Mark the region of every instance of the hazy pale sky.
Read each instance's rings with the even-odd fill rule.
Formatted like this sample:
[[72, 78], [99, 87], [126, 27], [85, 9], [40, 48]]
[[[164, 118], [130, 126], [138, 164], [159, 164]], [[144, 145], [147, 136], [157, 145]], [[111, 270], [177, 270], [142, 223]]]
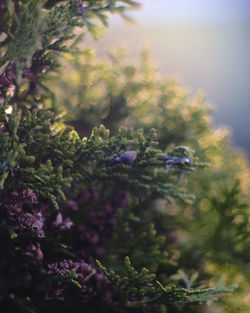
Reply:
[[102, 39], [92, 43], [99, 50], [99, 55], [103, 56], [104, 52], [124, 43], [128, 48], [130, 57], [138, 59], [140, 48], [145, 44], [149, 45], [154, 59], [162, 76], [177, 77], [184, 86], [189, 86], [192, 92], [202, 90], [205, 94], [207, 100], [215, 105], [214, 119], [217, 125], [225, 124], [230, 125], [233, 130], [235, 143], [240, 146], [247, 147], [250, 156], [250, 142], [249, 138], [250, 126], [249, 122], [250, 116], [250, 90], [249, 86], [250, 60], [250, 43], [249, 39], [250, 27], [250, 0], [141, 0], [142, 8], [135, 12], [129, 12], [137, 22], [137, 26], [125, 24], [120, 17], [113, 15], [110, 21], [110, 26]]
[[250, 17], [250, 0], [141, 0], [143, 7], [140, 11], [135, 14], [136, 18], [143, 22], [144, 20], [159, 21], [179, 21], [210, 22], [237, 21], [248, 20]]

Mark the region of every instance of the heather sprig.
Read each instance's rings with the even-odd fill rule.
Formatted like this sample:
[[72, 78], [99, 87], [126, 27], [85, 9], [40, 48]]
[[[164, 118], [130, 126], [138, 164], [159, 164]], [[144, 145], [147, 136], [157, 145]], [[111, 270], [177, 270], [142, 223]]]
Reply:
[[91, 288], [89, 281], [93, 275], [95, 275], [96, 271], [92, 266], [88, 264], [83, 261], [79, 262], [74, 262], [71, 260], [64, 260], [58, 263], [48, 264], [48, 269], [47, 274], [50, 276], [54, 276], [55, 280], [47, 292], [45, 296], [45, 300], [50, 300], [54, 298], [60, 300], [64, 300], [63, 294], [62, 294], [64, 290], [68, 288], [70, 284], [72, 284], [81, 290], [81, 297], [89, 299], [93, 296], [95, 291]]

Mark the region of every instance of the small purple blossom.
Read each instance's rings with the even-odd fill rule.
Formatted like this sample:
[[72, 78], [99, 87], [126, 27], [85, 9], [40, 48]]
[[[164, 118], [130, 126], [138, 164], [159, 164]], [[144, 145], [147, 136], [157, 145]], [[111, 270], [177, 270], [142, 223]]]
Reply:
[[28, 68], [27, 67], [25, 68], [24, 69], [22, 73], [22, 78], [26, 78], [30, 80], [35, 84], [37, 83], [36, 73], [46, 73], [44, 72], [48, 71], [49, 67], [48, 65], [35, 64]]
[[[1, 1], [0, 6], [0, 16], [3, 16], [4, 13], [8, 11], [8, 9], [7, 5], [3, 2], [3, 4]], [[18, 13], [20, 12], [20, 6], [18, 5], [20, 1], [18, 0], [14, 0], [12, 1], [14, 5], [15, 12]], [[0, 56], [1, 58], [1, 54]]]
[[[16, 76], [14, 72], [15, 72], [14, 66], [11, 66], [9, 69], [4, 72], [0, 73], [0, 90], [3, 91], [7, 91], [11, 85], [16, 85]], [[2, 94], [4, 94], [3, 92]]]
[[74, 4], [74, 8], [76, 12], [77, 15], [83, 15], [85, 13], [85, 9], [84, 6], [83, 1], [79, 0], [77, 1], [75, 1]]
[[41, 212], [34, 211], [31, 213], [23, 213], [22, 211], [18, 217], [19, 224], [21, 229], [27, 229], [31, 230], [33, 234], [39, 238], [44, 238], [45, 236], [45, 234], [43, 230], [44, 220], [44, 218]]
[[49, 264], [47, 274], [53, 279], [53, 275], [56, 279], [55, 280], [51, 280], [49, 288], [46, 293], [45, 300], [50, 300], [55, 299], [60, 300], [64, 300], [63, 292], [68, 289], [72, 286], [72, 278], [78, 283], [80, 288], [79, 291], [81, 297], [84, 302], [87, 302], [97, 295], [101, 297], [103, 301], [112, 302], [113, 298], [117, 298], [118, 294], [117, 289], [105, 275], [104, 273], [98, 271], [91, 265], [82, 260], [77, 262], [70, 260], [63, 260], [62, 262]]
[[18, 218], [19, 224], [22, 229], [26, 229], [31, 228], [34, 222], [34, 216], [30, 213], [22, 213]]
[[34, 204], [38, 204], [38, 201], [36, 196], [34, 192], [30, 189], [24, 189], [26, 190], [16, 191], [12, 191], [9, 196], [4, 197], [0, 203], [6, 210], [7, 211], [7, 215], [12, 219], [17, 219], [20, 213], [22, 212], [24, 205], [27, 206], [27, 205], [32, 207]]
[[78, 193], [75, 200], [76, 200], [76, 202], [81, 204], [82, 203], [91, 202], [95, 201], [98, 197], [98, 193], [96, 189], [93, 187], [91, 187], [87, 189], [84, 189]]
[[57, 215], [56, 219], [53, 223], [53, 225], [57, 228], [62, 231], [69, 229], [73, 226], [73, 222], [69, 219], [71, 218], [66, 218], [64, 221], [61, 213], [60, 211]]
[[71, 260], [64, 260], [58, 263], [48, 264], [48, 269], [47, 274], [50, 276], [56, 276], [63, 279], [59, 285], [55, 282], [52, 283], [50, 288], [45, 297], [46, 300], [57, 299], [62, 300], [64, 299], [62, 293], [65, 290], [69, 288], [72, 283], [72, 279], [78, 283], [81, 288], [80, 291], [81, 296], [84, 300], [88, 300], [94, 296], [95, 294], [90, 282], [91, 278], [95, 275], [96, 271], [91, 265], [83, 261], [75, 262]]
[[30, 245], [27, 249], [25, 253], [25, 254], [29, 259], [30, 262], [35, 265], [41, 265], [43, 261], [43, 253], [40, 247], [40, 245], [38, 242], [37, 246], [33, 244]]
[[44, 238], [45, 234], [43, 229], [44, 223], [44, 218], [43, 214], [41, 210], [35, 209], [35, 205], [38, 205], [38, 200], [34, 192], [30, 189], [26, 189], [24, 190], [11, 192], [10, 195], [5, 197], [0, 204], [5, 210], [7, 216], [9, 220], [17, 223], [21, 230], [30, 230], [35, 237], [40, 238]]
[[66, 286], [60, 286], [57, 284], [53, 282], [50, 285], [50, 286], [45, 295], [45, 300], [47, 301], [55, 299], [55, 300], [64, 301], [63, 291], [68, 287]]
[[[48, 264], [48, 269], [47, 273], [50, 275], [54, 275], [55, 274], [61, 276], [67, 276], [71, 274], [73, 272], [76, 274], [85, 281], [86, 281], [86, 277], [89, 277], [89, 274], [92, 273], [91, 275], [93, 275], [95, 271], [94, 271], [92, 266], [89, 264], [83, 261], [75, 262], [70, 259], [68, 260], [64, 259], [64, 260], [58, 263], [56, 262], [57, 263]], [[84, 275], [84, 279], [83, 278]]]
[[67, 202], [62, 206], [64, 210], [75, 211], [79, 210], [78, 209], [78, 205], [77, 201], [73, 200], [70, 200]]
[[0, 134], [5, 132], [7, 130], [4, 124], [2, 122], [0, 125]]
[[34, 192], [32, 191], [34, 190], [28, 189], [22, 191], [22, 196], [23, 198], [28, 200], [29, 202], [30, 203], [35, 204], [39, 203], [38, 202], [37, 198]]
[[81, 258], [82, 257], [90, 262], [94, 262], [93, 257], [100, 257], [104, 252], [105, 246], [113, 232], [117, 224], [116, 214], [118, 209], [126, 206], [128, 196], [128, 192], [125, 191], [109, 198], [102, 204], [99, 210], [92, 211], [86, 215], [84, 219], [84, 223], [78, 227], [79, 236], [81, 243], [82, 248], [80, 251]]

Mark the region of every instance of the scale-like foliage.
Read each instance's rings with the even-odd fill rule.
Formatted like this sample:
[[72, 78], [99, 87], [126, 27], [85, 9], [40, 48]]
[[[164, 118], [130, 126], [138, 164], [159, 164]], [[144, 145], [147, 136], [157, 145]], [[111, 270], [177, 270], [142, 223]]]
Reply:
[[[170, 210], [184, 212], [193, 200], [196, 190], [183, 182], [184, 174], [199, 172], [206, 164], [200, 162], [193, 150], [186, 147], [188, 134], [172, 140], [175, 145], [165, 147], [170, 143], [163, 135], [163, 129], [159, 126], [159, 135], [150, 127], [158, 125], [156, 119], [151, 126], [144, 117], [135, 129], [118, 127], [122, 117], [132, 113], [130, 125], [143, 113], [143, 105], [147, 116], [150, 102], [140, 99], [138, 92], [147, 91], [149, 96], [155, 86], [150, 78], [151, 73], [145, 61], [143, 73], [145, 79], [143, 83], [134, 82], [135, 69], [127, 66], [123, 72], [126, 77], [125, 86], [121, 88], [117, 61], [115, 71], [97, 77], [99, 70], [106, 70], [101, 66], [90, 67], [85, 59], [86, 68], [82, 73], [84, 102], [68, 115], [82, 125], [78, 132], [66, 124], [61, 114], [66, 105], [66, 100], [57, 102], [56, 87], [50, 86], [53, 72], [59, 68], [61, 52], [73, 53], [79, 65], [77, 43], [81, 38], [72, 31], [77, 27], [83, 27], [94, 35], [98, 24], [97, 19], [106, 26], [108, 13], [117, 13], [127, 18], [126, 11], [139, 5], [134, 0], [44, 1], [29, 0], [25, 1], [0, 1], [0, 179], [0, 252], [2, 256], [0, 263], [0, 308], [3, 313], [22, 312], [167, 312], [185, 311], [189, 304], [207, 303], [232, 290], [221, 285], [209, 288], [200, 285], [198, 279], [190, 278], [177, 268], [186, 264], [182, 261], [185, 250], [178, 244], [180, 228], [189, 229]], [[238, 201], [239, 186], [228, 192], [224, 190], [225, 202], [215, 197], [211, 201], [214, 207], [238, 206], [240, 212], [246, 208], [243, 202]], [[244, 261], [245, 253], [245, 243], [233, 249], [234, 255]], [[72, 108], [77, 95], [71, 82], [66, 82], [71, 86]], [[220, 225], [226, 225], [235, 218], [226, 214]], [[198, 259], [191, 257], [196, 268], [201, 269], [202, 258]], [[233, 235], [238, 233], [240, 227], [234, 226], [230, 241], [234, 241]], [[138, 110], [131, 111], [126, 104], [130, 102], [135, 109], [139, 101]], [[109, 90], [103, 93], [103, 78]], [[206, 247], [209, 252], [214, 250], [212, 243]], [[130, 265], [130, 258], [137, 269], [142, 269], [138, 272]], [[111, 129], [111, 133], [105, 126], [99, 126], [101, 121]], [[208, 279], [208, 273], [201, 273], [203, 279]], [[181, 134], [177, 118], [176, 131]], [[141, 131], [140, 126], [145, 126], [146, 132]], [[245, 214], [242, 222], [246, 228]], [[130, 89], [135, 97], [129, 96]], [[188, 282], [183, 289], [182, 282]], [[201, 243], [197, 239], [196, 248]], [[165, 119], [167, 115], [163, 108]]]
[[173, 285], [168, 285], [167, 287], [163, 287], [159, 281], [155, 279], [155, 274], [151, 274], [148, 269], [142, 268], [141, 272], [136, 271], [133, 266], [132, 266], [128, 257], [125, 257], [125, 267], [122, 274], [119, 275], [112, 271], [108, 272], [105, 267], [104, 268], [98, 260], [97, 262], [98, 266], [113, 283], [118, 289], [124, 299], [126, 308], [144, 308], [152, 303], [156, 303], [154, 310], [162, 309], [162, 305], [167, 305], [172, 303], [184, 305], [186, 303], [196, 303], [205, 302], [213, 299], [213, 295], [230, 292], [233, 289], [228, 288], [216, 290], [216, 288], [190, 289], [178, 288]]
[[[189, 177], [187, 187], [191, 193], [195, 190], [195, 199], [192, 203], [181, 206], [169, 205], [163, 201], [152, 202], [148, 201], [142, 204], [140, 214], [144, 211], [150, 212], [150, 208], [155, 207], [154, 214], [144, 214], [144, 218], [149, 222], [155, 221], [157, 231], [163, 232], [172, 241], [171, 232], [178, 233], [177, 229], [182, 228], [179, 234], [180, 246], [182, 253], [179, 261], [181, 266], [190, 270], [204, 265], [205, 261], [208, 255], [210, 262], [206, 262], [208, 273], [220, 277], [223, 272], [227, 275], [229, 282], [235, 280], [245, 286], [248, 279], [243, 283], [245, 275], [249, 277], [249, 180], [250, 174], [246, 159], [243, 155], [231, 148], [229, 142], [229, 132], [225, 129], [213, 129], [211, 122], [211, 110], [200, 95], [193, 97], [173, 80], [161, 78], [153, 66], [148, 51], [143, 51], [140, 66], [132, 65], [124, 60], [124, 51], [120, 49], [110, 54], [110, 62], [96, 59], [91, 48], [72, 55], [65, 55], [68, 75], [61, 78], [61, 84], [60, 103], [64, 103], [64, 110], [67, 123], [74, 126], [81, 134], [88, 134], [92, 126], [101, 122], [110, 128], [111, 133], [115, 133], [119, 125], [123, 125], [144, 128], [146, 134], [152, 126], [158, 131], [160, 148], [167, 149], [177, 143], [187, 145], [196, 151], [197, 155], [204, 161], [209, 163], [210, 167], [204, 171], [195, 172]], [[224, 307], [226, 312], [229, 306], [235, 307], [234, 300], [241, 312], [246, 312], [247, 308], [243, 301], [239, 304], [239, 295], [230, 298], [230, 305]], [[240, 297], [247, 299], [247, 288]], [[138, 259], [131, 259], [136, 263], [141, 257], [138, 251]], [[126, 236], [119, 233], [118, 238]], [[86, 123], [80, 123], [87, 117]]]

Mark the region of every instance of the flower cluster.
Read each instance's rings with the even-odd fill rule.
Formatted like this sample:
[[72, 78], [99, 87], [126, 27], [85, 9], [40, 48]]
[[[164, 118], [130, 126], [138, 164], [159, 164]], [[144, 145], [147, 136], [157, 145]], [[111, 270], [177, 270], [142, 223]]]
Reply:
[[37, 245], [31, 244], [26, 250], [25, 254], [28, 258], [29, 262], [34, 265], [41, 265], [43, 261], [44, 257], [43, 253], [40, 247], [40, 246], [39, 242]]
[[104, 273], [97, 270], [91, 265], [82, 260], [77, 262], [70, 259], [68, 261], [66, 259], [58, 263], [48, 264], [47, 275], [51, 278], [50, 282], [49, 287], [45, 295], [45, 300], [57, 300], [64, 301], [66, 292], [70, 292], [71, 287], [77, 287], [83, 302], [89, 302], [97, 297], [97, 296], [105, 302], [109, 303], [118, 298], [119, 294], [117, 289], [111, 282]]
[[61, 231], [63, 231], [69, 229], [73, 226], [73, 223], [70, 218], [67, 218], [63, 220], [62, 214], [60, 211], [57, 215], [56, 219], [53, 223], [54, 226]]
[[5, 97], [6, 93], [12, 86], [16, 86], [16, 78], [15, 69], [13, 65], [12, 64], [9, 68], [4, 71], [0, 73], [0, 97]]
[[35, 64], [30, 67], [23, 70], [22, 77], [25, 78], [29, 79], [32, 83], [36, 84], [37, 82], [36, 74], [39, 73], [44, 73], [49, 69], [49, 65]]
[[[4, 1], [0, 3], [0, 13], [1, 15], [5, 14], [8, 10], [8, 9], [7, 5]], [[17, 13], [19, 10], [18, 3], [22, 1], [19, 0], [13, 0], [14, 4], [14, 8]]]
[[[12, 64], [8, 66], [6, 70], [0, 73], [0, 96], [4, 98], [7, 95], [11, 95], [12, 97], [14, 93], [17, 85], [17, 74], [16, 67], [15, 63], [12, 63]], [[26, 78], [27, 79], [35, 86], [39, 83], [38, 80], [37, 75], [40, 73], [45, 73], [49, 68], [49, 66], [45, 64], [33, 64], [29, 67], [24, 67], [23, 71], [22, 72], [22, 78]], [[25, 64], [26, 60], [24, 58], [23, 63]]]
[[0, 204], [4, 209], [5, 214], [10, 221], [18, 225], [21, 230], [27, 230], [31, 231], [34, 236], [38, 238], [42, 238], [46, 236], [43, 229], [44, 225], [44, 216], [40, 205], [39, 209], [34, 206], [38, 204], [38, 200], [35, 194], [30, 188], [26, 190], [18, 191], [17, 190], [10, 193], [10, 196], [2, 200]]
[[84, 4], [83, 1], [79, 0], [78, 0], [74, 3], [74, 8], [76, 12], [77, 15], [83, 15], [85, 12]]
[[69, 288], [69, 287], [73, 282], [79, 286], [82, 298], [85, 300], [89, 299], [94, 296], [95, 293], [91, 285], [90, 280], [96, 272], [96, 271], [92, 266], [88, 264], [83, 261], [75, 262], [71, 260], [64, 260], [58, 263], [48, 264], [48, 269], [47, 273], [48, 275], [57, 277], [58, 281], [52, 281], [49, 289], [46, 294], [45, 299], [48, 300], [55, 299], [60, 300], [64, 300], [63, 291]]
[[125, 191], [115, 195], [104, 201], [104, 203], [96, 210], [90, 212], [84, 217], [84, 221], [78, 228], [79, 236], [81, 243], [80, 255], [82, 257], [90, 262], [94, 262], [96, 257], [103, 255], [105, 246], [112, 234], [117, 222], [116, 217], [117, 210], [120, 208], [125, 208], [127, 201], [128, 196], [128, 192]]

